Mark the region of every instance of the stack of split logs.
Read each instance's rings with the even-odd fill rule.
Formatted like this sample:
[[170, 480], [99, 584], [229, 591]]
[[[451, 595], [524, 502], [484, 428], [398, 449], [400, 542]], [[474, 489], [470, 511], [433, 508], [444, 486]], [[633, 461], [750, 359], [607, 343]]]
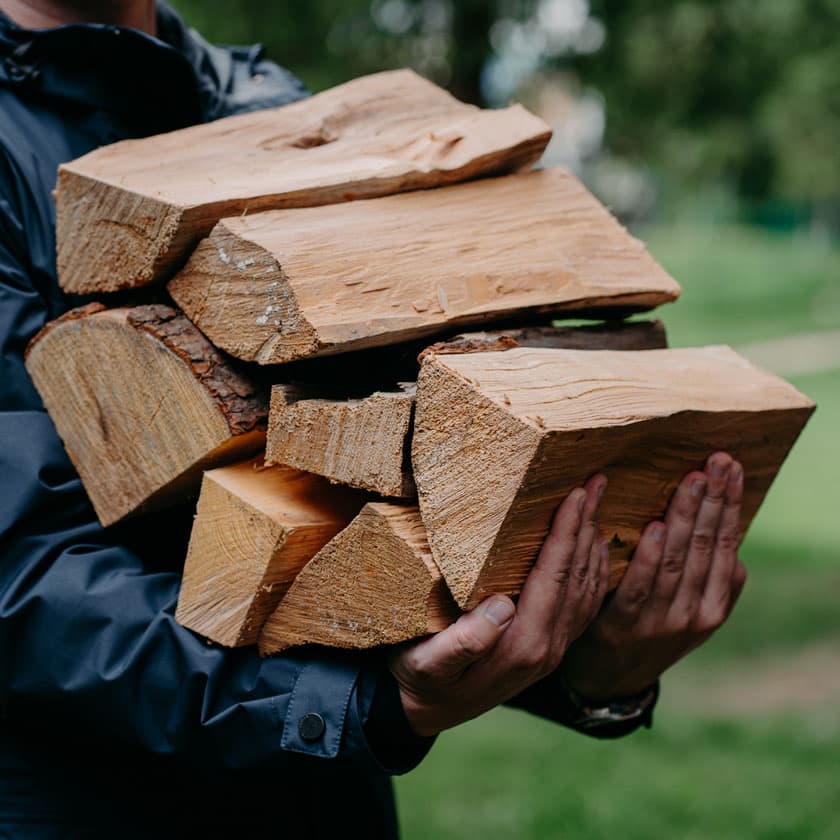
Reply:
[[[102, 148], [60, 168], [56, 195], [59, 282], [66, 291], [96, 299], [48, 325], [29, 345], [27, 366], [103, 525], [198, 499], [177, 614], [179, 622], [223, 646], [258, 644], [264, 654], [307, 643], [360, 648], [401, 641], [439, 630], [491, 593], [517, 594], [562, 499], [597, 470], [610, 477], [601, 515], [617, 582], [646, 522], [662, 516], [679, 478], [720, 448], [734, 454], [745, 466], [746, 492], [742, 525], [745, 530], [814, 406], [792, 387], [722, 346], [668, 350], [660, 322], [622, 320], [677, 298], [680, 288], [572, 175], [559, 167], [532, 171], [551, 135], [547, 125], [521, 107], [485, 111], [466, 105], [409, 71], [368, 76], [288, 106]], [[582, 327], [551, 325], [569, 316], [601, 321]]]

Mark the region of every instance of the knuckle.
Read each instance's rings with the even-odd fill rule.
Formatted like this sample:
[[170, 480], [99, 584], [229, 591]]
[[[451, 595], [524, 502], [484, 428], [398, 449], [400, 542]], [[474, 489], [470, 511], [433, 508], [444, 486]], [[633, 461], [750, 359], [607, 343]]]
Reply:
[[735, 553], [739, 546], [739, 540], [737, 534], [730, 531], [722, 532], [718, 535], [717, 548], [721, 551], [727, 553]]
[[451, 642], [453, 654], [460, 659], [470, 659], [480, 656], [484, 651], [486, 646], [483, 641], [468, 630], [461, 629], [457, 632], [453, 633]]
[[678, 574], [682, 572], [684, 565], [685, 559], [683, 551], [678, 549], [666, 549], [662, 562], [662, 568], [666, 573], [673, 574]]
[[711, 554], [715, 543], [714, 534], [711, 530], [704, 528], [698, 528], [693, 531], [691, 539], [691, 547], [694, 551], [704, 555]]

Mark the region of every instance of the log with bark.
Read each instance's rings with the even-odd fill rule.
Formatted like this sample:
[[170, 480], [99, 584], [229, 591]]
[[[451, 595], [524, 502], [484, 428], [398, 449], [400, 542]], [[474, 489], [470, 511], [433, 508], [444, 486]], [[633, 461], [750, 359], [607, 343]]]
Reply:
[[94, 151], [60, 167], [56, 191], [58, 279], [65, 290], [77, 293], [99, 293], [140, 286], [171, 274], [220, 218], [275, 208], [318, 205], [441, 185], [482, 175], [525, 169], [538, 160], [552, 132], [544, 122], [518, 105], [498, 110], [483, 110], [459, 102], [448, 93], [407, 69], [366, 76], [287, 106], [244, 114], [148, 138], [120, 142]]
[[493, 592], [517, 593], [547, 532], [552, 512], [568, 493], [595, 472], [604, 471], [610, 482], [602, 504], [602, 528], [610, 543], [613, 585], [619, 578], [645, 524], [662, 516], [679, 479], [718, 449], [729, 452], [744, 464], [745, 490], [741, 526], [745, 531], [783, 461], [815, 406], [789, 384], [754, 367], [727, 347], [626, 352], [516, 348], [506, 352], [428, 356], [419, 375], [412, 458], [420, 508], [435, 559], [459, 605], [467, 610]]
[[333, 206], [274, 211], [221, 221], [167, 286], [178, 305], [216, 345], [242, 360], [272, 364], [402, 342], [472, 324], [533, 318], [605, 307], [646, 309], [677, 298], [679, 286], [572, 175], [560, 168]]
[[365, 502], [365, 496], [342, 487], [333, 487], [322, 478], [285, 467], [266, 467], [261, 456], [249, 461], [208, 471], [204, 475], [175, 617], [181, 624], [221, 644], [232, 647], [255, 643], [266, 619], [305, 564], [357, 514]]
[[103, 525], [110, 525], [133, 513], [152, 510], [182, 501], [197, 491], [203, 470], [246, 457], [264, 446], [268, 404], [267, 391], [237, 364], [215, 349], [183, 315], [172, 308], [158, 304], [108, 310], [98, 303], [75, 310], [48, 325], [32, 341], [26, 353], [26, 366]]
[[306, 565], [265, 623], [259, 639], [260, 652], [264, 654], [277, 653], [289, 647], [312, 643], [344, 648], [363, 649], [385, 644], [393, 644], [444, 629], [460, 615], [431, 556], [424, 528], [416, 506], [383, 502], [372, 502], [367, 504], [349, 526], [338, 534]]

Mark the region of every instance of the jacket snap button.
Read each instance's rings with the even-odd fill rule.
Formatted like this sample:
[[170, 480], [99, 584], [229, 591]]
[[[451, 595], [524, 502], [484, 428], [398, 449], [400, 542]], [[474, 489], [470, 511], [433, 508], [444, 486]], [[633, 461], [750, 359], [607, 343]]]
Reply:
[[326, 725], [321, 715], [314, 713], [307, 713], [300, 719], [299, 726], [299, 731], [301, 738], [305, 741], [315, 741], [322, 737], [326, 729]]

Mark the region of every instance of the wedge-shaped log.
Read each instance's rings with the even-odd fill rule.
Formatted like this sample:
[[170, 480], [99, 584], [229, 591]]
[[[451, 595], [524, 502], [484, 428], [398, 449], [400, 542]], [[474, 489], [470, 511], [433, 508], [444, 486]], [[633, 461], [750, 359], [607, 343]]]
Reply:
[[406, 443], [412, 417], [415, 387], [412, 383], [397, 391], [374, 393], [366, 397], [341, 399], [324, 398], [317, 390], [288, 385], [275, 385], [272, 389], [266, 456], [268, 462], [288, 465], [324, 476], [333, 481], [373, 491], [388, 497], [413, 497], [416, 492], [411, 474], [408, 448]]
[[610, 306], [649, 308], [676, 298], [680, 288], [572, 175], [559, 168], [333, 206], [276, 211], [221, 220], [167, 287], [175, 300], [213, 342], [240, 359], [267, 364], [396, 343], [475, 323]]
[[130, 514], [178, 503], [198, 491], [202, 470], [240, 459], [264, 447], [268, 403], [266, 391], [231, 361], [218, 352], [184, 316], [166, 305], [151, 305], [110, 310], [93, 303], [52, 322], [34, 338], [27, 351], [26, 365], [103, 525], [110, 525]]
[[139, 286], [171, 273], [220, 218], [274, 208], [318, 205], [441, 185], [477, 176], [529, 167], [539, 158], [551, 134], [549, 126], [520, 106], [485, 111], [461, 102], [411, 71], [401, 70], [364, 77], [284, 107], [241, 115], [161, 135], [109, 145], [59, 168], [57, 199], [58, 278], [66, 291], [102, 292]]
[[377, 502], [367, 504], [349, 526], [328, 543], [303, 569], [264, 626], [258, 642], [262, 654], [276, 653], [292, 646], [314, 643], [336, 647], [361, 649], [400, 642], [444, 629], [456, 619], [459, 612], [433, 560], [417, 507], [394, 503]]
[[551, 513], [567, 494], [599, 470], [608, 475], [609, 485], [602, 504], [602, 531], [611, 541], [612, 583], [618, 580], [646, 522], [662, 516], [678, 481], [716, 449], [730, 452], [744, 464], [746, 480], [741, 527], [746, 530], [783, 461], [815, 406], [789, 384], [756, 368], [727, 347], [631, 352], [513, 349], [505, 353], [429, 356], [419, 376], [412, 458], [420, 508], [434, 556], [458, 604], [468, 609], [493, 592], [517, 593], [548, 530]]
[[183, 625], [225, 646], [238, 646], [255, 643], [265, 621], [305, 564], [358, 513], [365, 501], [365, 495], [331, 485], [322, 478], [285, 467], [265, 467], [261, 456], [249, 461], [205, 472], [191, 537], [175, 619]]

